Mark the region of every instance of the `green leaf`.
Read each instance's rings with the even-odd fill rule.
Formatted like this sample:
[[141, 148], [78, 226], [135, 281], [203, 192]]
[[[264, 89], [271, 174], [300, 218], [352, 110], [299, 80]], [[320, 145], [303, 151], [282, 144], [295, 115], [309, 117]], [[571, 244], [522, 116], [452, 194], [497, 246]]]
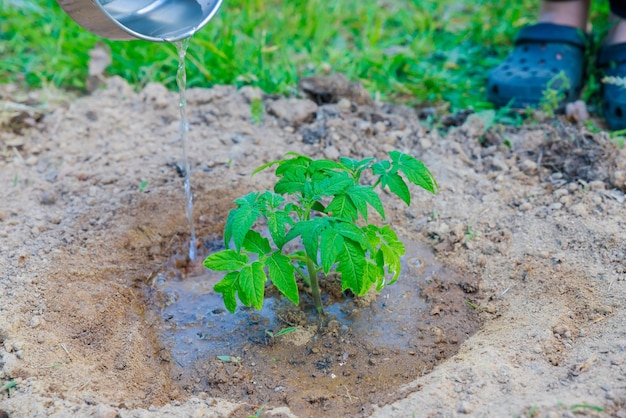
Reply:
[[271, 161], [262, 165], [256, 169], [252, 172], [252, 175], [254, 175], [274, 165], [279, 165], [286, 161], [288, 161], [284, 159], [279, 160]]
[[380, 214], [384, 221], [385, 218], [384, 208], [381, 200], [377, 193], [373, 190], [371, 186], [354, 185], [347, 190], [347, 194], [363, 218], [367, 223], [368, 217], [367, 203], [369, 204]]
[[248, 263], [249, 258], [246, 254], [242, 254], [234, 250], [226, 249], [228, 250], [223, 250], [210, 255], [204, 260], [203, 264], [206, 268], [217, 271], [227, 271], [238, 270]]
[[379, 228], [379, 232], [382, 238], [390, 248], [392, 248], [395, 253], [399, 256], [403, 256], [406, 250], [404, 244], [400, 240], [395, 232], [390, 226], [386, 225], [381, 228]]
[[410, 182], [432, 193], [433, 193], [437, 190], [438, 186], [432, 174], [424, 164], [410, 155], [402, 153], [398, 151], [391, 151], [389, 154], [398, 169], [402, 171]]
[[277, 212], [271, 212], [266, 214], [267, 220], [267, 225], [271, 236], [274, 242], [278, 248], [282, 248], [286, 241], [285, 239], [286, 229], [285, 225], [292, 225], [293, 223], [292, 219], [285, 213], [281, 211]]
[[295, 277], [295, 269], [289, 258], [279, 252], [275, 252], [265, 260], [265, 266], [267, 267], [270, 279], [276, 288], [286, 297], [296, 305], [299, 305], [299, 298], [298, 289]]
[[356, 208], [354, 204], [347, 195], [337, 195], [326, 208], [326, 213], [331, 214], [336, 217], [348, 220], [354, 220], [358, 217], [358, 213]]
[[289, 171], [284, 174], [284, 176], [278, 180], [274, 187], [274, 191], [279, 194], [285, 194], [304, 193], [306, 179], [305, 175], [303, 171]]
[[260, 255], [265, 255], [271, 251], [271, 247], [268, 239], [262, 236], [258, 232], [253, 230], [249, 230], [245, 237], [243, 244], [243, 247], [246, 251]]
[[375, 283], [381, 284], [377, 288], [378, 291], [384, 287], [384, 269], [375, 263], [367, 261], [365, 265], [364, 274], [364, 285], [366, 289], [366, 293], [370, 288]]
[[232, 222], [230, 227], [230, 231], [236, 248], [239, 251], [248, 232], [261, 214], [257, 204], [256, 203], [256, 198], [258, 197], [258, 193], [251, 193], [234, 201], [239, 205], [232, 215]]
[[393, 276], [389, 283], [390, 284], [394, 283], [398, 278], [401, 271], [401, 257], [390, 247], [388, 245], [382, 244], [380, 248], [383, 255], [385, 265], [387, 266], [387, 271]]
[[381, 176], [382, 183], [381, 183], [383, 187], [388, 186], [391, 191], [398, 196], [408, 205], [410, 205], [410, 193], [408, 187], [400, 175], [394, 173], [392, 174], [388, 174]]
[[384, 160], [376, 163], [372, 165], [372, 170], [375, 174], [380, 175], [384, 175], [391, 166], [391, 162]]
[[367, 158], [362, 160], [358, 160], [350, 158], [345, 157], [341, 157], [340, 160], [341, 164], [355, 174], [359, 175], [361, 171], [369, 166], [372, 161], [374, 161], [374, 158]]
[[241, 301], [248, 306], [252, 306], [259, 311], [262, 307], [264, 295], [264, 284], [267, 278], [263, 270], [263, 265], [257, 261], [242, 268], [239, 273], [238, 288], [238, 294]]
[[221, 361], [229, 363], [237, 363], [241, 362], [241, 357], [231, 356], [220, 355], [216, 357]]
[[311, 207], [311, 210], [317, 211], [319, 212], [326, 213], [326, 209], [323, 204], [319, 201], [315, 201]]
[[343, 237], [335, 230], [331, 228], [326, 228], [321, 234], [321, 260], [324, 273], [327, 274], [336, 262], [339, 254], [344, 247]]
[[282, 196], [272, 192], [268, 190], [266, 190], [260, 197], [263, 203], [267, 206], [273, 209], [275, 209], [279, 207], [285, 200]]
[[313, 187], [313, 190], [316, 195], [323, 196], [332, 196], [344, 193], [348, 188], [354, 184], [354, 180], [347, 175], [349, 174], [343, 173], [335, 173], [328, 177], [326, 177], [320, 181], [315, 183]]
[[352, 223], [339, 220], [333, 224], [333, 229], [344, 237], [349, 239], [357, 243], [366, 248], [370, 249], [369, 243], [365, 234], [365, 231], [360, 228]]
[[308, 168], [308, 172], [312, 174], [317, 171], [326, 172], [336, 170], [344, 170], [344, 166], [341, 164], [335, 161], [324, 159], [316, 160], [311, 162]]
[[364, 276], [366, 260], [364, 251], [359, 245], [349, 240], [344, 240], [343, 248], [338, 258], [339, 262], [337, 269], [341, 274], [342, 282], [342, 292], [350, 288], [356, 295], [362, 295], [366, 293], [368, 289], [365, 289], [365, 285], [366, 281]]
[[225, 275], [223, 279], [214, 285], [214, 291], [222, 294], [225, 306], [229, 312], [234, 313], [237, 305], [235, 297], [235, 291], [236, 291], [239, 272], [232, 272]]
[[328, 218], [315, 218], [308, 221], [299, 221], [288, 233], [285, 242], [289, 242], [290, 241], [298, 236], [301, 236], [302, 241], [308, 256], [316, 262], [317, 262], [317, 257], [320, 235], [325, 228], [327, 228], [330, 222]]
[[276, 170], [276, 176], [282, 176], [290, 172], [295, 172], [306, 173], [312, 159], [306, 156], [298, 155], [297, 157], [290, 159], [282, 161]]
[[231, 209], [229, 212], [226, 223], [225, 222], [224, 233], [224, 244], [227, 248], [228, 247], [232, 238], [233, 232], [233, 228], [232, 226], [234, 219], [236, 211], [235, 209]]

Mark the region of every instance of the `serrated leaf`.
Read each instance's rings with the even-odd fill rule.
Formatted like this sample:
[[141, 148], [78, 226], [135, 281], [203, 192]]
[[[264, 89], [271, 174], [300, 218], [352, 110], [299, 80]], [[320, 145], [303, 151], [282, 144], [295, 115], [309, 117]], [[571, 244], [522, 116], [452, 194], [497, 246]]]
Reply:
[[228, 250], [223, 250], [210, 255], [204, 260], [203, 264], [206, 268], [217, 271], [226, 271], [239, 270], [249, 262], [249, 258], [246, 254], [242, 254], [234, 250], [226, 249]]
[[304, 193], [304, 190], [306, 182], [306, 178], [304, 172], [300, 171], [289, 171], [284, 173], [284, 176], [278, 180], [274, 187], [274, 191], [279, 194], [285, 194]]
[[262, 307], [264, 295], [264, 284], [267, 278], [263, 270], [263, 265], [257, 261], [244, 267], [239, 271], [238, 288], [238, 294], [241, 301], [248, 306], [252, 306], [259, 311]]
[[289, 258], [279, 252], [275, 252], [265, 260], [265, 265], [267, 268], [270, 279], [276, 288], [286, 297], [296, 305], [299, 305], [299, 298], [298, 289], [295, 277], [295, 269]]
[[407, 205], [410, 205], [410, 193], [408, 187], [404, 181], [401, 176], [396, 173], [388, 173], [381, 177], [382, 182], [382, 186], [388, 186], [391, 192], [392, 192], [402, 199]]
[[370, 289], [373, 284], [378, 283], [382, 283], [382, 286], [377, 286], [377, 290], [380, 290], [384, 285], [384, 269], [379, 266], [371, 261], [367, 261], [365, 265], [364, 274], [365, 281], [364, 282], [365, 289], [365, 293]]
[[392, 248], [385, 244], [381, 244], [380, 249], [383, 255], [385, 265], [387, 266], [387, 271], [393, 276], [389, 283], [390, 284], [394, 283], [398, 278], [401, 272], [401, 257]]
[[279, 195], [268, 190], [264, 192], [261, 196], [262, 201], [270, 208], [275, 209], [279, 207], [285, 200], [285, 198], [280, 195]]
[[321, 260], [324, 273], [327, 274], [336, 262], [339, 254], [344, 247], [344, 239], [338, 232], [331, 228], [326, 228], [321, 234], [320, 250], [321, 256]]
[[261, 214], [256, 203], [257, 193], [251, 193], [241, 198], [234, 201], [240, 206], [234, 210], [230, 231], [232, 235], [233, 242], [235, 243], [235, 249], [240, 250], [247, 233], [251, 230], [254, 223]]
[[245, 237], [243, 243], [243, 247], [246, 251], [260, 255], [264, 255], [271, 252], [271, 247], [268, 239], [264, 237], [258, 232], [253, 230], [249, 230]]
[[360, 160], [345, 157], [341, 157], [340, 160], [341, 164], [342, 164], [351, 171], [357, 174], [369, 165], [375, 158], [368, 158]]
[[232, 228], [233, 230], [232, 225], [233, 223], [236, 210], [232, 208], [229, 212], [226, 223], [225, 222], [224, 233], [224, 243], [225, 247], [228, 247], [232, 238], [232, 233], [233, 235]]
[[376, 163], [372, 165], [372, 171], [377, 175], [383, 175], [388, 171], [392, 164], [388, 161], [384, 160]]
[[410, 182], [432, 193], [434, 193], [438, 187], [433, 175], [423, 163], [412, 156], [407, 154], [401, 153], [397, 151], [391, 151], [389, 154], [398, 169], [401, 170]]
[[347, 238], [357, 243], [366, 248], [370, 249], [369, 243], [365, 234], [365, 231], [354, 224], [349, 222], [338, 221], [333, 224], [334, 230], [340, 234], [345, 238]]
[[397, 235], [390, 226], [386, 225], [379, 229], [379, 232], [382, 240], [400, 256], [400, 257], [404, 255], [406, 250], [404, 244], [399, 239]]
[[293, 222], [291, 218], [284, 212], [280, 211], [281, 212], [272, 212], [266, 214], [267, 220], [267, 225], [271, 236], [274, 242], [278, 248], [282, 248], [282, 247], [286, 241], [285, 239], [286, 229], [286, 225], [291, 225]]
[[347, 190], [347, 194], [350, 198], [365, 221], [367, 222], [368, 218], [368, 213], [367, 204], [371, 205], [381, 216], [385, 220], [384, 208], [381, 200], [377, 193], [373, 190], [371, 186], [354, 185]]
[[223, 279], [214, 285], [214, 291], [222, 294], [225, 306], [229, 312], [234, 313], [237, 305], [235, 297], [235, 292], [237, 288], [237, 283], [239, 272], [235, 272], [227, 273]]
[[337, 195], [326, 208], [326, 213], [332, 214], [332, 216], [348, 220], [354, 220], [358, 217], [358, 213], [355, 205], [347, 195]]
[[354, 180], [345, 173], [336, 173], [328, 177], [323, 178], [321, 181], [315, 183], [313, 187], [313, 191], [315, 195], [322, 196], [332, 196], [344, 193], [348, 188], [354, 184]]
[[316, 171], [322, 171], [324, 172], [336, 170], [342, 170], [344, 169], [343, 165], [335, 161], [324, 159], [316, 160], [311, 162], [308, 168], [308, 172], [312, 174]]
[[329, 225], [329, 218], [315, 218], [308, 221], [299, 221], [287, 234], [285, 242], [289, 242], [297, 236], [301, 236], [302, 241], [308, 256], [316, 262], [318, 257], [317, 257], [320, 235], [323, 230]]
[[350, 288], [356, 295], [363, 295], [367, 290], [364, 291], [365, 283], [365, 278], [364, 278], [366, 258], [363, 249], [357, 244], [348, 240], [344, 240], [343, 248], [338, 257], [339, 262], [336, 269], [341, 273], [342, 287], [342, 292]]
[[282, 176], [290, 172], [295, 172], [306, 173], [308, 167], [312, 160], [311, 158], [302, 155], [298, 155], [297, 157], [290, 159], [281, 161], [280, 165], [276, 168], [276, 176]]

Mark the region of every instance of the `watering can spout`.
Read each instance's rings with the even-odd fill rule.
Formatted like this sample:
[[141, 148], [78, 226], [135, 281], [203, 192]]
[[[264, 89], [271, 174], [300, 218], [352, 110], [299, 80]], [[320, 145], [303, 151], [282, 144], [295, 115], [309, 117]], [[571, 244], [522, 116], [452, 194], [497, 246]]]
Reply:
[[172, 42], [189, 37], [209, 22], [218, 9], [223, 0], [56, 0], [61, 8], [77, 23], [86, 30], [103, 37], [114, 40], [126, 40], [141, 39], [156, 42]]

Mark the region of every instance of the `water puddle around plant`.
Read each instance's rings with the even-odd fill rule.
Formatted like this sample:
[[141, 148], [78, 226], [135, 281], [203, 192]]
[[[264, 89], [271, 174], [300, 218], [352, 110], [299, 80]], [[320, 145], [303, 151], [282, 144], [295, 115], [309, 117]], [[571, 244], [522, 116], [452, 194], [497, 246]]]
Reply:
[[[295, 307], [282, 296], [268, 297], [261, 312], [239, 306], [234, 315], [225, 310], [221, 297], [212, 290], [214, 284], [221, 279], [221, 274], [196, 267], [191, 273], [175, 268], [176, 260], [171, 260], [152, 276], [151, 297], [160, 318], [162, 343], [169, 352], [174, 377], [191, 393], [205, 392], [209, 395], [248, 401], [253, 405], [271, 404], [275, 406], [287, 404], [299, 416], [326, 416], [331, 408], [334, 416], [351, 416], [377, 402], [383, 404], [393, 400], [396, 389], [430, 370], [440, 361], [456, 352], [460, 343], [478, 328], [477, 314], [466, 303], [474, 299], [477, 284], [438, 263], [427, 246], [413, 242], [408, 244], [401, 278], [369, 301], [341, 296], [339, 284], [331, 278], [321, 281], [324, 305], [328, 317], [320, 329], [312, 301], [301, 291], [301, 307]], [[295, 327], [295, 331], [278, 337], [271, 336], [287, 327]], [[198, 262], [207, 254], [200, 254]]]

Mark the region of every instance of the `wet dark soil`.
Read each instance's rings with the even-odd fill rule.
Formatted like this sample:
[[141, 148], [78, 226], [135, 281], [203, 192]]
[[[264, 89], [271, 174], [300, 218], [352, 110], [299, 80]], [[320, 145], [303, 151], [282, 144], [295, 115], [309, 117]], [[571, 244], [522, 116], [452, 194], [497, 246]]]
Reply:
[[[300, 417], [367, 416], [372, 413], [372, 404], [385, 405], [408, 393], [399, 388], [432, 370], [439, 362], [456, 353], [460, 344], [478, 329], [480, 320], [472, 302], [477, 297], [478, 281], [476, 277], [465, 277], [436, 261], [430, 248], [422, 243], [409, 242], [401, 279], [378, 294], [373, 292], [361, 298], [342, 294], [340, 281], [335, 275], [320, 278], [326, 315], [318, 316], [306, 287], [301, 285], [302, 300], [300, 306], [294, 306], [269, 286], [265, 291], [268, 296], [261, 311], [240, 306], [234, 315], [225, 310], [220, 296], [211, 287], [222, 277], [199, 266], [191, 267], [184, 262], [184, 257], [171, 258], [152, 274], [145, 290], [158, 318], [154, 322], [155, 329], [168, 353], [173, 379], [181, 384], [183, 389], [194, 395], [202, 394], [237, 401], [246, 400], [252, 414], [264, 405], [285, 405]], [[216, 240], [206, 239], [204, 253], [220, 245]], [[285, 328], [294, 330], [279, 336], [274, 335]]]

